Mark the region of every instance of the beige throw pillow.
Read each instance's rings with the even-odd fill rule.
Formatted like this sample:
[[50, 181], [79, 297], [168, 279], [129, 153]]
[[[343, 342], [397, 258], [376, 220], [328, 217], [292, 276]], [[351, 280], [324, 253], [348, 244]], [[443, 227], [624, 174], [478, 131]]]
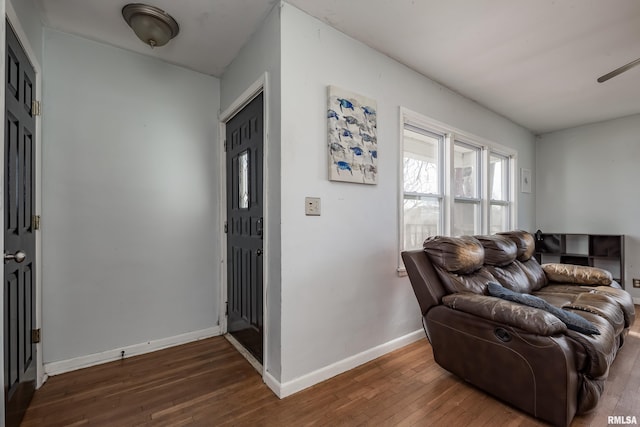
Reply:
[[567, 283], [586, 285], [602, 285], [609, 286], [612, 282], [612, 276], [610, 272], [599, 268], [594, 267], [554, 263], [543, 264], [542, 267], [550, 282]]

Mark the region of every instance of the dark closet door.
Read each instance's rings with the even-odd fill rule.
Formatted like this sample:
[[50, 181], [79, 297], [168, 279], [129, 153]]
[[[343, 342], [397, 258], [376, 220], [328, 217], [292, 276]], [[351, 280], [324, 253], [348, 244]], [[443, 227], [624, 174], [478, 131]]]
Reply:
[[5, 134], [4, 151], [5, 155], [4, 246], [4, 350], [5, 420], [7, 426], [18, 426], [35, 390], [36, 368], [36, 347], [32, 340], [32, 331], [35, 327], [35, 303], [36, 299], [35, 280], [35, 231], [31, 223], [34, 214], [35, 138], [35, 118], [32, 110], [35, 93], [35, 72], [11, 27], [7, 21], [5, 58], [6, 62], [5, 105]]

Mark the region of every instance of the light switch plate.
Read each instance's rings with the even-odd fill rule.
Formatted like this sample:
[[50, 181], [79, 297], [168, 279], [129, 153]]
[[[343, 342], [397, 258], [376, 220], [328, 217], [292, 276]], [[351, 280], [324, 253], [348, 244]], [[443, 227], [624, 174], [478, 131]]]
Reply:
[[314, 197], [305, 197], [305, 214], [308, 216], [320, 216], [321, 212], [321, 209], [320, 198]]
[[633, 281], [633, 287], [636, 288], [640, 288], [640, 279], [634, 278]]

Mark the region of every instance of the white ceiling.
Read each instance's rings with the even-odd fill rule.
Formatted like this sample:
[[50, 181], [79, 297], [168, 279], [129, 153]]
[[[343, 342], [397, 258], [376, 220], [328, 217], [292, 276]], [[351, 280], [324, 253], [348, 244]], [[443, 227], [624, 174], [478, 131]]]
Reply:
[[[640, 65], [603, 84], [596, 83], [597, 77], [640, 57], [640, 0], [290, 0], [286, 1], [436, 81], [537, 133], [542, 133], [594, 122], [640, 113]], [[208, 74], [219, 77], [278, 0], [154, 0], [150, 2], [173, 15], [181, 26], [180, 35], [164, 47], [151, 50], [137, 40], [120, 15], [120, 10], [128, 1], [112, 0], [36, 0], [43, 12], [45, 24], [50, 27], [156, 57]]]
[[[278, 0], [123, 0], [35, 0], [43, 14], [43, 21], [46, 26], [62, 31], [103, 42], [129, 50], [151, 56], [207, 74], [220, 77], [224, 70], [259, 26]], [[136, 2], [147, 3], [158, 7], [173, 16], [180, 26], [180, 31], [177, 37], [161, 48], [152, 49], [141, 42], [127, 25], [122, 16], [121, 11], [126, 4]]]

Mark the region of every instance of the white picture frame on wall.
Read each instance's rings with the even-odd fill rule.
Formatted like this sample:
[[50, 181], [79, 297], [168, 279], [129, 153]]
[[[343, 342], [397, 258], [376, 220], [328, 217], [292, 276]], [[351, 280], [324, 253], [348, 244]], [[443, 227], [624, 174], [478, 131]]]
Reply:
[[532, 185], [531, 180], [532, 180], [531, 171], [530, 169], [522, 168], [521, 169], [520, 184], [521, 192], [524, 193], [531, 193], [532, 189]]
[[377, 184], [378, 178], [377, 118], [377, 104], [375, 100], [334, 86], [328, 86], [327, 132], [328, 138], [329, 180], [363, 184]]

